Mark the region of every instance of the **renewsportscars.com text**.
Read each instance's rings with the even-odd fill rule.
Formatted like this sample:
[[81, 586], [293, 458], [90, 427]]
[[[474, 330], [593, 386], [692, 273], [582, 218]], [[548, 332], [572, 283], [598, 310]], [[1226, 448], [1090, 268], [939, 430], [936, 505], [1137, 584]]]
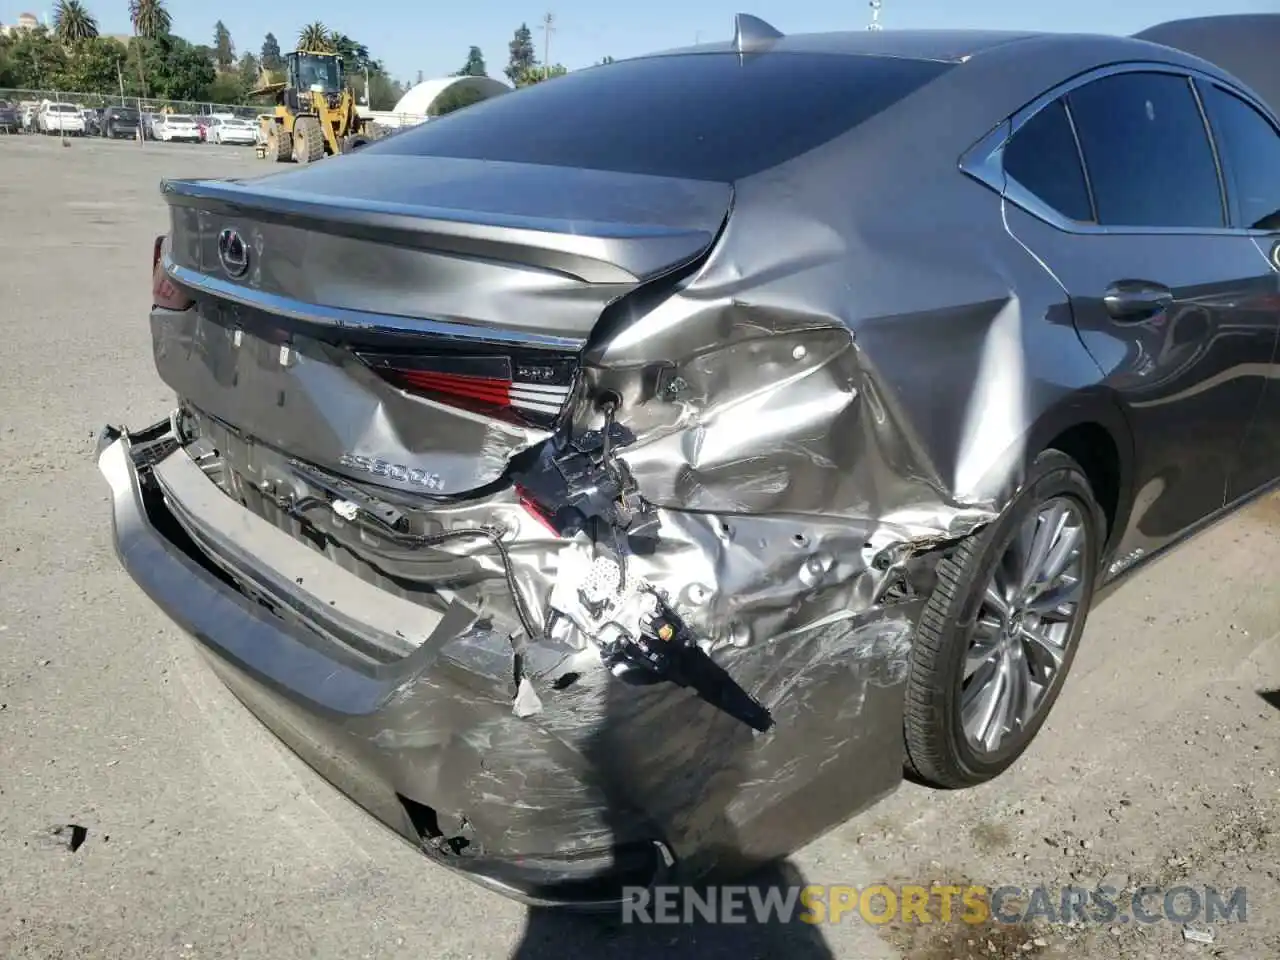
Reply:
[[1220, 892], [1215, 887], [1145, 886], [1123, 891], [1107, 886], [1085, 887], [875, 884], [863, 887], [818, 885], [765, 887], [747, 886], [626, 888], [621, 909], [623, 923], [658, 924], [705, 923], [789, 923], [830, 924], [857, 921], [873, 924], [902, 923], [1016, 924], [1037, 921], [1053, 924], [1081, 923], [1108, 924], [1135, 922], [1140, 924], [1247, 921], [1247, 891], [1243, 886]]

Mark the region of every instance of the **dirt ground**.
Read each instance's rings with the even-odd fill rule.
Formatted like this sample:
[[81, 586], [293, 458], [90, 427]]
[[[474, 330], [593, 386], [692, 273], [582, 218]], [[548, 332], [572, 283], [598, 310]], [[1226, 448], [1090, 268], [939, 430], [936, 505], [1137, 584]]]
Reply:
[[[431, 865], [356, 809], [275, 742], [214, 679], [196, 650], [123, 575], [111, 549], [107, 491], [92, 461], [95, 434], [105, 421], [143, 425], [163, 415], [172, 400], [152, 368], [146, 319], [152, 239], [166, 223], [156, 184], [162, 176], [248, 176], [264, 170], [248, 149], [0, 137], [0, 695], [0, 956], [40, 958], [557, 958], [581, 956], [727, 958], [1126, 958], [1178, 956], [1280, 957], [1280, 589], [1280, 498], [1264, 499], [1134, 579], [1095, 612], [1071, 677], [1049, 724], [1017, 769], [981, 789], [945, 794], [911, 786], [796, 854], [777, 875], [810, 884], [952, 884], [1077, 886], [1247, 888], [1247, 919], [1186, 932], [1181, 922], [872, 925], [852, 914], [839, 924], [621, 926], [618, 922], [526, 910]], [[49, 829], [71, 823], [88, 831], [54, 838]]]

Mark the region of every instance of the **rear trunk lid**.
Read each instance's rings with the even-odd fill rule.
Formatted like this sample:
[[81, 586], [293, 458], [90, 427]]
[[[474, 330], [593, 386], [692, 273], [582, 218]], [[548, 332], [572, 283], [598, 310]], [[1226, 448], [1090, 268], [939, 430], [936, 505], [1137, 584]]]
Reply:
[[186, 403], [238, 432], [250, 444], [261, 444], [348, 478], [419, 494], [452, 498], [499, 480], [512, 457], [549, 436], [575, 392], [580, 351], [606, 306], [702, 255], [712, 243], [729, 210], [733, 191], [724, 183], [515, 163], [362, 153], [253, 181], [168, 181], [163, 188], [171, 212], [171, 238], [163, 269], [196, 300], [189, 311], [152, 311], [157, 370]]

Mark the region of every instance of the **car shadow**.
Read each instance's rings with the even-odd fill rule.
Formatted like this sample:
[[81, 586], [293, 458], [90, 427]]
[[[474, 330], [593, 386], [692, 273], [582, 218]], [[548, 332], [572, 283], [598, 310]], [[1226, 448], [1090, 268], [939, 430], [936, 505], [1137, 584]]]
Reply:
[[1276, 709], [1280, 710], [1280, 689], [1267, 691], [1259, 691], [1259, 695], [1263, 700]]
[[831, 960], [834, 956], [820, 927], [800, 920], [801, 908], [797, 907], [788, 922], [777, 919], [759, 920], [751, 915], [752, 889], [762, 900], [769, 890], [805, 886], [805, 879], [790, 860], [762, 866], [747, 877], [729, 881], [736, 887], [748, 888], [739, 900], [749, 906], [739, 912], [745, 922], [710, 922], [696, 918], [690, 923], [624, 923], [621, 908], [613, 914], [577, 914], [551, 909], [531, 908], [520, 942], [509, 956], [514, 960], [562, 960], [566, 957], [607, 955], [620, 960], [661, 956], [675, 960], [748, 960], [781, 957], [791, 960]]
[[[615, 839], [634, 838], [638, 819], [648, 822], [652, 837], [697, 836], [696, 848], [682, 866], [697, 878], [692, 889], [700, 896], [684, 910], [675, 899], [676, 890], [661, 885], [682, 883], [680, 879], [660, 880], [652, 911], [641, 912], [656, 922], [638, 922], [635, 911], [621, 905], [590, 913], [531, 907], [521, 939], [510, 955], [515, 960], [553, 960], [581, 956], [644, 957], [744, 960], [757, 957], [785, 957], [789, 960], [827, 960], [834, 956], [819, 925], [800, 920], [805, 911], [797, 895], [805, 880], [786, 852], [759, 853], [762, 824], [752, 820], [739, 829], [731, 810], [747, 780], [754, 735], [746, 725], [667, 684], [640, 687], [608, 680], [600, 691], [600, 721], [581, 747], [593, 788], [602, 801], [602, 824]], [[713, 902], [717, 884], [735, 887], [730, 918], [722, 911], [714, 922], [696, 908]], [[797, 899], [786, 917], [751, 905], [770, 903], [766, 896], [787, 898], [795, 890]], [[657, 739], [642, 734], [656, 710], [664, 712], [663, 729], [675, 733]]]

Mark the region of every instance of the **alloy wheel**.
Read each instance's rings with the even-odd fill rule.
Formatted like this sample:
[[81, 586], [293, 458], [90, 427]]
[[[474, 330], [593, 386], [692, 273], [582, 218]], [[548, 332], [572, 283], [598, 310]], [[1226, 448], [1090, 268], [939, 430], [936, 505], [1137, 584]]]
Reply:
[[1072, 498], [1056, 497], [1045, 502], [1024, 521], [1006, 547], [986, 587], [969, 638], [961, 684], [960, 704], [961, 724], [970, 747], [981, 754], [997, 753], [1014, 735], [1032, 724], [1054, 684], [1059, 681], [1085, 593], [1086, 552], [1092, 548], [1080, 505]]

